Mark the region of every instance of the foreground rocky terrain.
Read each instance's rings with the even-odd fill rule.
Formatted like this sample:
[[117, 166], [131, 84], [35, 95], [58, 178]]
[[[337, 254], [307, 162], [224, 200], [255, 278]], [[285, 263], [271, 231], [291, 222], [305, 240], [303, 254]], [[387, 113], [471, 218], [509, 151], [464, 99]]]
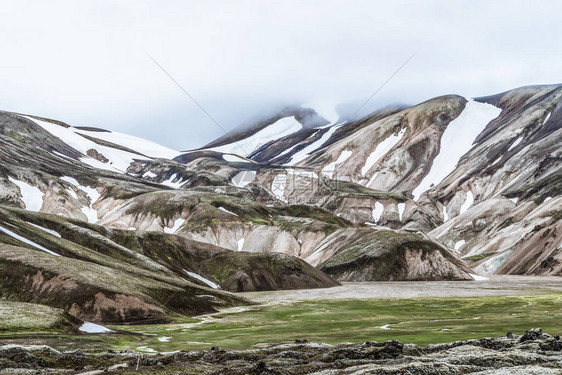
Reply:
[[214, 348], [203, 351], [179, 351], [171, 353], [149, 354], [140, 354], [133, 352], [109, 352], [101, 354], [86, 354], [78, 350], [62, 352], [48, 346], [0, 345], [0, 374], [77, 374], [90, 375], [110, 373], [115, 374], [139, 373], [160, 374], [277, 374], [281, 375], [306, 374], [499, 374], [562, 374], [562, 341], [559, 336], [552, 336], [539, 329], [532, 329], [519, 336], [509, 333], [503, 337], [478, 339], [431, 345], [424, 347], [394, 341], [331, 345], [297, 340], [293, 343], [265, 345], [258, 349], [235, 351]]

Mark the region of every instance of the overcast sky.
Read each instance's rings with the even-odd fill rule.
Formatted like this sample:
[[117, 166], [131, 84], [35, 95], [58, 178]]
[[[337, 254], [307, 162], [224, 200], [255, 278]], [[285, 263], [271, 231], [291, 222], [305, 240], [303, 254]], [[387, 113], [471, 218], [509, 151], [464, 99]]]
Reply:
[[486, 95], [525, 85], [561, 82], [562, 40], [561, 1], [240, 1], [0, 1], [0, 109], [56, 118], [74, 125], [95, 126], [142, 136], [179, 150], [197, 147], [221, 135], [222, 131], [148, 58], [147, 51], [226, 129], [281, 106], [315, 100], [335, 105], [365, 101], [409, 56], [416, 53], [409, 63], [372, 99], [371, 108], [393, 103], [413, 104], [443, 94], [456, 93], [467, 96]]

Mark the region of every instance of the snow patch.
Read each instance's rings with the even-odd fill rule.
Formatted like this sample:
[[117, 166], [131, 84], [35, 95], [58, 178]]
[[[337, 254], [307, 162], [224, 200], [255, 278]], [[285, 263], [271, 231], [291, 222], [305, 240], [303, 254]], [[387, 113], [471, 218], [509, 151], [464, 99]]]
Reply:
[[178, 189], [186, 182], [179, 178], [180, 179], [176, 182], [172, 182], [179, 177], [177, 177], [177, 174], [173, 174], [169, 179], [164, 181], [160, 182], [161, 185], [163, 185], [174, 188], [174, 189]]
[[157, 175], [151, 171], [149, 171], [145, 172], [142, 176], [144, 178], [153, 178], [157, 177]]
[[34, 227], [50, 234], [55, 236], [59, 238], [61, 238], [61, 235], [57, 232], [53, 230], [46, 228], [30, 222], [25, 222], [28, 224]]
[[164, 227], [164, 232], [168, 234], [172, 234], [176, 232], [185, 222], [186, 220], [182, 218], [179, 218], [175, 220], [173, 225], [170, 229], [170, 227]]
[[404, 210], [405, 212], [405, 203], [400, 203], [398, 204], [399, 220], [402, 221]]
[[390, 330], [390, 324], [386, 324], [386, 325], [381, 326], [378, 328], [385, 330]]
[[340, 154], [337, 160], [327, 165], [322, 169], [322, 173], [326, 175], [330, 178], [333, 178], [334, 173], [337, 166], [343, 163], [351, 156], [353, 152], [349, 150], [345, 150], [340, 153]]
[[551, 200], [553, 198], [550, 196], [546, 198], [544, 198], [546, 199], [542, 202], [545, 203]]
[[376, 224], [378, 222], [382, 215], [384, 211], [384, 205], [379, 202], [375, 202], [375, 206], [373, 210], [372, 211], [372, 216]]
[[136, 348], [138, 351], [142, 351], [152, 353], [156, 353], [157, 351], [153, 349], [148, 347], [149, 346], [140, 346]]
[[444, 222], [448, 221], [449, 220], [449, 216], [447, 210], [447, 208], [444, 204], [443, 207], [443, 218]]
[[471, 207], [474, 202], [473, 192], [469, 191], [466, 194], [466, 198], [465, 202], [461, 206], [459, 214], [461, 214], [465, 212]]
[[489, 104], [477, 102], [471, 99], [467, 103], [465, 108], [457, 118], [449, 123], [441, 139], [440, 152], [433, 161], [432, 168], [419, 185], [413, 192], [416, 201], [421, 194], [430, 189], [432, 184], [436, 186], [454, 170], [460, 158], [472, 148], [473, 141], [477, 137], [490, 121], [499, 116], [501, 109]]
[[79, 328], [80, 331], [88, 333], [103, 333], [114, 332], [114, 331], [103, 326], [94, 323], [88, 322], [84, 322]]
[[216, 289], [220, 289], [220, 286], [213, 282], [195, 273], [184, 270], [186, 269], [182, 270], [192, 277], [197, 279], [203, 282], [212, 288]]
[[163, 336], [163, 337], [158, 338], [158, 341], [163, 342], [169, 342], [172, 337]]
[[400, 131], [398, 135], [393, 134], [388, 137], [378, 144], [376, 147], [367, 158], [365, 164], [361, 169], [361, 173], [364, 177], [368, 171], [387, 153], [402, 139], [406, 131], [406, 127]]
[[240, 238], [237, 242], [237, 251], [242, 251], [245, 241], [244, 237]]
[[552, 113], [553, 112], [549, 112], [546, 117], [542, 123], [543, 126], [549, 119]]
[[466, 241], [464, 240], [460, 240], [456, 242], [454, 246], [454, 249], [458, 251], [458, 249], [459, 251], [461, 247], [465, 245]]
[[510, 202], [511, 201], [516, 204], [518, 203], [519, 198], [515, 197], [517, 198], [510, 198]]
[[0, 231], [1, 231], [7, 234], [13, 238], [32, 246], [38, 249], [48, 253], [52, 255], [59, 256], [61, 256], [60, 255], [44, 247], [13, 232], [7, 229], [0, 226]]
[[520, 144], [523, 139], [522, 135], [521, 137], [520, 135], [511, 145], [508, 149], [508, 151], [512, 150], [514, 148], [518, 145]]
[[234, 216], [238, 216], [237, 214], [232, 212], [228, 210], [223, 207], [218, 207], [218, 210], [220, 210]]
[[31, 211], [40, 211], [43, 204], [44, 195], [41, 190], [25, 182], [14, 179], [11, 177], [9, 177], [9, 181], [15, 184], [19, 187], [26, 210]]

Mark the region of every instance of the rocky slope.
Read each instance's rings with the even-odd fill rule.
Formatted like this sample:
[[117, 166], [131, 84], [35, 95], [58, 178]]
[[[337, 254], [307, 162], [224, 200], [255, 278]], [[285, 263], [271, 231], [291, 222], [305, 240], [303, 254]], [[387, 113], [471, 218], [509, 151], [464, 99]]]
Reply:
[[132, 352], [110, 352], [96, 355], [73, 351], [61, 352], [49, 346], [0, 345], [0, 373], [15, 373], [19, 371], [44, 371], [50, 373], [67, 373], [70, 369], [76, 374], [117, 373], [121, 374], [136, 373], [165, 374], [175, 373], [190, 374], [273, 374], [277, 375], [308, 374], [466, 374], [560, 374], [562, 370], [560, 355], [562, 344], [559, 336], [552, 336], [534, 328], [521, 335], [509, 334], [505, 337], [487, 338], [433, 345], [425, 347], [394, 341], [331, 345], [308, 342], [304, 340], [293, 343], [269, 345], [261, 348], [244, 351], [229, 351], [216, 348], [206, 351], [185, 351], [139, 356]]
[[[496, 273], [561, 275], [562, 268], [560, 256], [561, 168], [560, 85], [519, 88], [502, 94], [473, 99], [452, 95], [435, 98], [411, 107], [389, 107], [353, 121], [341, 121], [336, 114], [309, 108], [291, 107], [223, 137], [196, 151], [178, 152], [138, 138], [94, 128], [73, 127], [57, 121], [5, 112], [0, 114], [0, 203], [93, 223], [114, 230], [175, 234], [185, 240], [232, 251], [216, 259], [238, 265], [236, 270], [213, 280], [233, 290], [260, 288], [256, 279], [266, 280], [267, 288], [325, 286], [325, 275], [319, 274], [295, 281], [292, 273], [283, 281], [272, 270], [291, 273], [292, 266], [272, 267], [268, 277], [250, 272], [259, 254], [281, 253], [297, 257], [341, 280], [467, 279], [470, 273]], [[179, 267], [154, 250], [151, 259], [168, 267]], [[206, 264], [197, 270], [210, 278], [210, 265]], [[302, 262], [300, 270], [311, 269]]]

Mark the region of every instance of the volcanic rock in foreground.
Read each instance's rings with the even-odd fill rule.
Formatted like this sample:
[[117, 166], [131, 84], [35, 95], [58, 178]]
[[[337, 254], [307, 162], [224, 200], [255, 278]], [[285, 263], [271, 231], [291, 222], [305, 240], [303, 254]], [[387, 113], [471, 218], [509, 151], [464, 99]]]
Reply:
[[[135, 352], [110, 352], [103, 354], [85, 354], [80, 351], [60, 352], [48, 346], [28, 346], [8, 345], [0, 346], [0, 373], [53, 373], [63, 373], [73, 369], [75, 374], [114, 373], [124, 374], [133, 373], [168, 374], [223, 374], [227, 375], [258, 374], [277, 374], [282, 375], [305, 374], [466, 374], [562, 374], [562, 341], [559, 336], [551, 336], [538, 329], [533, 329], [520, 336], [508, 334], [504, 337], [476, 339], [421, 347], [392, 340], [383, 343], [369, 342], [358, 344], [340, 344], [335, 346], [298, 340], [291, 344], [276, 344], [258, 349], [239, 351], [230, 351], [214, 348], [204, 351], [190, 351], [145, 355], [139, 360]], [[135, 370], [138, 362], [140, 372]]]

